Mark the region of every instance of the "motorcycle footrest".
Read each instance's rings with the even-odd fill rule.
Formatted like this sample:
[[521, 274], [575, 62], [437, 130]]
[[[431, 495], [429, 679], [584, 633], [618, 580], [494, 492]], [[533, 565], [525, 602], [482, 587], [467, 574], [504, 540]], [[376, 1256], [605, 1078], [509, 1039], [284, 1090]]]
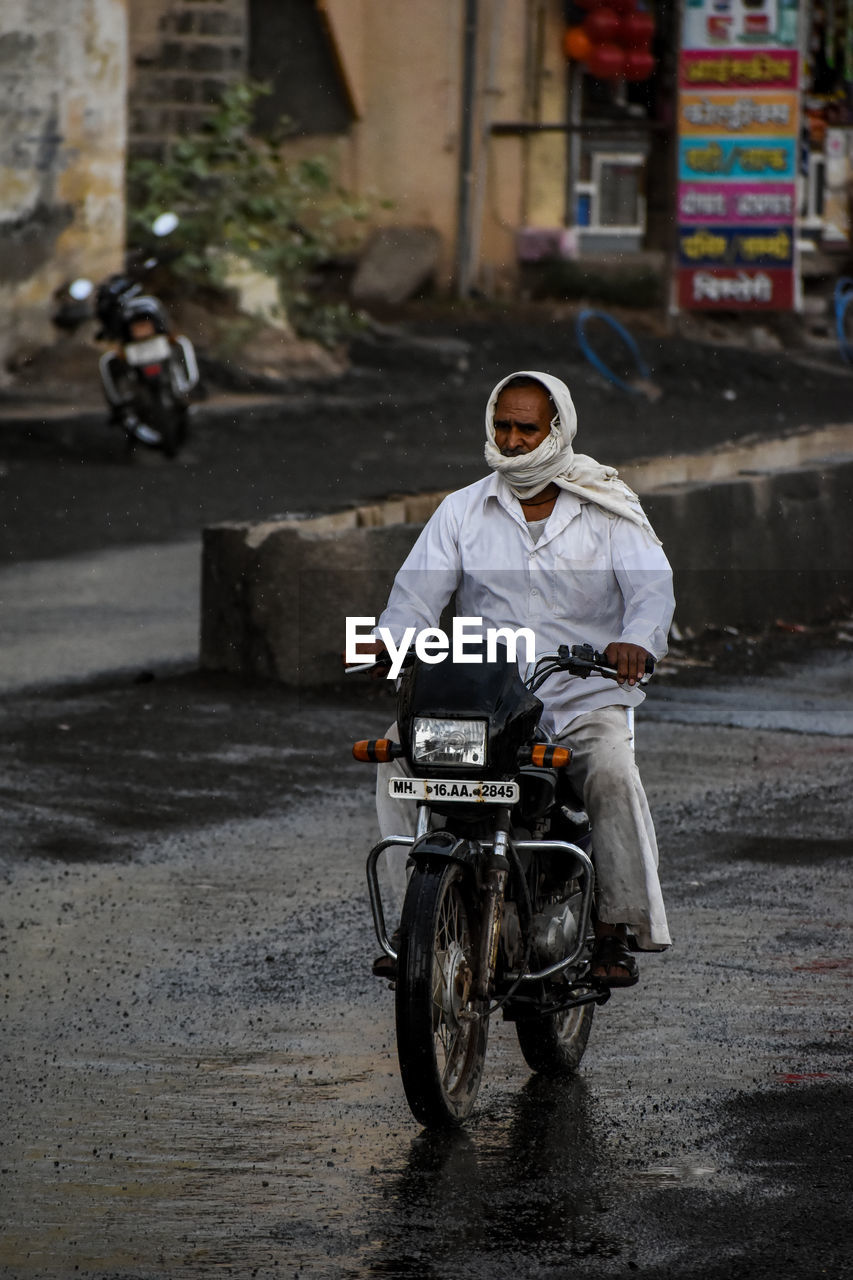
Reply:
[[504, 1021], [515, 1021], [534, 1020], [588, 1004], [602, 1005], [609, 1000], [611, 993], [609, 988], [588, 988], [578, 990], [574, 987], [571, 993], [561, 1000], [545, 1004], [532, 997], [516, 996], [503, 1008]]

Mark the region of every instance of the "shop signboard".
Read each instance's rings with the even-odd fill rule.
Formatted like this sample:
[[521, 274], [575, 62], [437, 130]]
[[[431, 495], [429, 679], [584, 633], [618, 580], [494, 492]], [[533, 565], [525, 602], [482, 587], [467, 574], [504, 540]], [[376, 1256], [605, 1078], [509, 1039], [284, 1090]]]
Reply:
[[712, 228], [682, 228], [679, 234], [679, 260], [681, 265], [687, 267], [696, 265], [725, 267], [730, 265], [792, 267], [794, 242], [789, 227], [768, 228], [763, 226], [753, 228], [716, 226]]
[[769, 268], [702, 268], [682, 268], [679, 273], [678, 300], [682, 309], [725, 310], [790, 310], [794, 305], [794, 286], [792, 273], [789, 269]]
[[798, 101], [797, 93], [793, 90], [770, 91], [757, 95], [751, 93], [715, 92], [712, 97], [707, 92], [683, 90], [680, 97], [679, 128], [681, 136], [713, 136], [720, 132], [735, 137], [790, 137], [792, 128], [796, 126]]
[[711, 225], [719, 223], [746, 224], [781, 222], [792, 226], [796, 213], [795, 193], [790, 183], [774, 182], [747, 182], [731, 183], [711, 181], [692, 182], [683, 180], [679, 186], [678, 220], [680, 224], [694, 224]]
[[679, 65], [678, 148], [678, 305], [685, 309], [778, 310], [795, 306], [796, 237], [795, 230], [799, 119], [798, 0], [685, 0]]
[[796, 139], [754, 139], [744, 140], [722, 136], [714, 139], [681, 137], [679, 147], [679, 181], [689, 181], [721, 179], [734, 180], [783, 180], [790, 184], [796, 180]]

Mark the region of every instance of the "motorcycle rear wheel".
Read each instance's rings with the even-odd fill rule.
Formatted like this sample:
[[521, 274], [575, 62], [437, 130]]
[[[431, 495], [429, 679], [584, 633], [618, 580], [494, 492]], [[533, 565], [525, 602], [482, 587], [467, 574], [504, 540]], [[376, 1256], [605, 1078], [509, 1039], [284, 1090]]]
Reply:
[[564, 1077], [574, 1075], [581, 1061], [589, 1038], [595, 1008], [594, 1004], [587, 1004], [542, 1017], [520, 1020], [515, 1023], [520, 1048], [527, 1065], [534, 1071], [550, 1077]]
[[461, 1125], [473, 1109], [482, 1076], [488, 1037], [488, 1018], [478, 1015], [472, 1004], [471, 993], [477, 959], [476, 909], [461, 866], [453, 863], [414, 869], [410, 879], [402, 913], [396, 989], [396, 1022], [398, 1057], [405, 1094], [414, 1117], [427, 1128], [446, 1128]]
[[187, 424], [186, 407], [176, 400], [170, 386], [162, 382], [140, 384], [138, 412], [140, 419], [159, 434], [162, 442], [160, 448], [167, 458], [174, 458], [187, 439]]

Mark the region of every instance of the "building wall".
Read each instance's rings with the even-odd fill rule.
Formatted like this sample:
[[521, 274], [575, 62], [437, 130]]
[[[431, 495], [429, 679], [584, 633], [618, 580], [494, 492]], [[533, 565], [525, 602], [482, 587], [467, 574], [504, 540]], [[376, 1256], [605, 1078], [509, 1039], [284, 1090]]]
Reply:
[[[301, 0], [279, 15], [272, 0], [130, 0], [129, 155], [161, 154], [167, 139], [198, 127], [228, 82], [256, 65], [279, 66], [274, 49], [258, 47], [265, 34], [273, 44], [289, 29], [328, 42], [327, 74], [339, 76], [339, 84], [315, 83], [313, 93], [338, 94], [351, 112], [351, 123], [335, 133], [323, 132], [329, 111], [318, 112], [313, 121], [304, 118], [310, 85], [294, 83], [301, 64], [292, 47], [282, 50], [281, 66], [296, 57], [293, 76], [280, 77], [276, 92], [301, 133], [290, 145], [295, 156], [320, 150], [334, 158], [342, 183], [357, 195], [374, 200], [374, 222], [435, 227], [443, 240], [440, 283], [451, 283], [459, 221], [459, 171], [461, 132], [464, 0], [434, 0], [419, 6], [411, 0]], [[565, 119], [565, 67], [562, 48], [563, 0], [479, 0], [479, 12], [470, 233], [473, 259], [483, 264], [472, 282], [492, 287], [515, 274], [515, 229], [520, 225], [555, 227], [563, 224], [566, 138], [558, 133], [525, 138], [491, 138], [488, 127], [495, 120], [558, 121]], [[291, 110], [287, 110], [288, 83], [295, 93]]]
[[[407, 0], [321, 0], [345, 79], [359, 115], [342, 147], [342, 178], [363, 195], [372, 191], [393, 202], [382, 216], [385, 222], [433, 226], [440, 232], [444, 246], [441, 274], [447, 284], [452, 271], [458, 223], [464, 0], [432, 0], [429, 6], [414, 6]], [[560, 226], [563, 216], [566, 147], [561, 135], [499, 139], [489, 136], [489, 125], [497, 120], [558, 121], [565, 118], [565, 75], [561, 49], [562, 5], [559, 0], [480, 0], [478, 37], [471, 231], [476, 257], [482, 261], [481, 281], [490, 285], [513, 273], [515, 264], [514, 230], [525, 221], [536, 226]]]
[[58, 22], [55, 0], [3, 0], [3, 25], [0, 34], [0, 220], [0, 379], [20, 351], [51, 342], [55, 334], [50, 319], [53, 293], [60, 284], [82, 274], [96, 279], [121, 264], [124, 240], [124, 172], [126, 56], [126, 0], [63, 0], [62, 22]]
[[[445, 270], [452, 260], [457, 197], [462, 33], [460, 0], [433, 0], [428, 12], [419, 11], [414, 20], [410, 6], [391, 0], [383, 9], [372, 0], [362, 0], [361, 62], [352, 78], [362, 84], [362, 116], [352, 128], [346, 147], [347, 174], [360, 194], [372, 190], [393, 203], [380, 217], [390, 223], [434, 226], [441, 234], [445, 249]], [[349, 46], [338, 42], [343, 66], [356, 62]], [[336, 9], [329, 9], [333, 30]]]
[[168, 139], [198, 129], [229, 83], [247, 73], [247, 0], [128, 0], [129, 14], [128, 145], [131, 156], [160, 155]]

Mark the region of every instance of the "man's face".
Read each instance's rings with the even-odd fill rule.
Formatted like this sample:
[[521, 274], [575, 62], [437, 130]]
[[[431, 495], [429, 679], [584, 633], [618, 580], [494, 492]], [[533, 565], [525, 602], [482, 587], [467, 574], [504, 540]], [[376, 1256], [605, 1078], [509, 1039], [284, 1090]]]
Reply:
[[496, 446], [504, 457], [519, 456], [533, 451], [549, 434], [554, 410], [547, 393], [540, 385], [504, 389], [498, 396], [494, 412], [494, 433]]

